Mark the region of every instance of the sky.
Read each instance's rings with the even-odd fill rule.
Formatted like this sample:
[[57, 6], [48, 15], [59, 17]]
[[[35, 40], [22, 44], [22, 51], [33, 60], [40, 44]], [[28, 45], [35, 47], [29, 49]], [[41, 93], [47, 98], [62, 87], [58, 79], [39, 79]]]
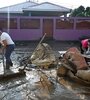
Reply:
[[16, 4], [27, 1], [32, 1], [40, 3], [45, 2], [49, 2], [60, 5], [61, 6], [67, 7], [68, 8], [73, 9], [77, 8], [81, 5], [85, 7], [90, 7], [90, 0], [0, 0], [0, 8], [3, 7], [12, 5]]

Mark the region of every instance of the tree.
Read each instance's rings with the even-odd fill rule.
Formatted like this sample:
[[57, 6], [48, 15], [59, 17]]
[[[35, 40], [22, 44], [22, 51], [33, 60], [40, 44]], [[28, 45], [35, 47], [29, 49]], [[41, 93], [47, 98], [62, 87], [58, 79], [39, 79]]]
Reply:
[[72, 17], [89, 17], [90, 15], [90, 7], [87, 7], [85, 10], [84, 6], [82, 6], [78, 7], [78, 8], [73, 10], [70, 15]]
[[90, 16], [90, 7], [87, 7], [85, 11], [85, 14], [87, 17]]

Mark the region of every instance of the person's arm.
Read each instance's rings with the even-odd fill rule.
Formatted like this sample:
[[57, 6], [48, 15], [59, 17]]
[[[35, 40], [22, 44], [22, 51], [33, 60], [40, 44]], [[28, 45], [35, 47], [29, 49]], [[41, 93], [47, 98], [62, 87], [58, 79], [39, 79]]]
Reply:
[[7, 41], [5, 40], [4, 39], [1, 43], [2, 45], [2, 49], [1, 47], [0, 52], [3, 52], [7, 45]]
[[7, 42], [8, 41], [4, 40], [2, 42], [3, 47], [6, 48], [7, 44]]

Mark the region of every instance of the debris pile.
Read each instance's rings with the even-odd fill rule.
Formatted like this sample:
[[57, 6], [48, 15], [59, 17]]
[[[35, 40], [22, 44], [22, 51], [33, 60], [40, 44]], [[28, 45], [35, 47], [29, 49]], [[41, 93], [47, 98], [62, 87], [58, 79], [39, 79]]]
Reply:
[[83, 83], [81, 82], [86, 83], [90, 84], [90, 68], [88, 62], [87, 62], [85, 57], [87, 56], [84, 57], [76, 47], [69, 48], [63, 55], [61, 58], [60, 56], [57, 60], [56, 58], [53, 52], [53, 51], [50, 46], [46, 43], [40, 43], [33, 53], [30, 57], [27, 57], [26, 62], [25, 60], [26, 64], [34, 64], [37, 66], [35, 67], [47, 69], [50, 67], [54, 67], [53, 66], [56, 68], [57, 76], [58, 77], [68, 77], [75, 80], [79, 80], [76, 82]]
[[90, 69], [89, 65], [86, 61], [82, 54], [81, 55], [80, 51], [75, 47], [68, 49], [66, 53], [65, 53], [61, 59], [59, 59], [60, 65], [58, 65], [58, 69], [57, 74], [59, 77], [67, 77], [65, 76], [70, 77], [73, 79], [78, 79], [80, 82], [81, 80], [84, 81], [89, 82], [90, 85]]
[[41, 67], [39, 68], [43, 68], [47, 69], [47, 68], [55, 66], [56, 62], [56, 59], [52, 49], [47, 43], [42, 43], [38, 45], [38, 46], [31, 56], [30, 58], [29, 56], [28, 62], [31, 62], [32, 64], [36, 64], [34, 65]]

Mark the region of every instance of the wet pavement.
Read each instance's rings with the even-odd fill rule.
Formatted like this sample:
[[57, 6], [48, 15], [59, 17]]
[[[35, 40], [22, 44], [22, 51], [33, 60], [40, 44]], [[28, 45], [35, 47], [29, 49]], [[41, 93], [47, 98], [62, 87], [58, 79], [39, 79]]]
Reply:
[[[90, 96], [90, 87], [79, 86], [72, 82], [68, 83], [68, 85], [66, 87], [58, 82], [57, 79], [56, 72], [56, 68], [54, 68], [46, 70], [37, 68], [33, 68], [29, 67], [27, 71], [26, 69], [26, 76], [22, 77], [14, 78], [13, 79], [1, 82], [0, 83], [0, 100], [62, 100], [89, 100]], [[18, 45], [16, 45], [15, 51], [12, 53], [12, 57], [11, 55], [14, 64], [14, 68], [16, 68], [20, 67], [19, 60], [24, 57], [26, 57], [29, 55], [31, 56], [32, 53], [38, 44], [38, 42], [29, 42], [28, 44], [22, 43], [18, 43]], [[49, 41], [45, 43], [47, 43], [51, 46], [53, 50], [56, 57], [59, 57], [60, 55], [58, 51], [65, 51], [69, 48], [75, 46], [73, 47], [78, 47], [78, 43], [68, 42], [53, 41]], [[2, 62], [2, 56], [0, 56], [0, 67], [4, 66], [3, 65]], [[0, 68], [1, 69], [0, 72], [3, 72], [3, 68]]]

